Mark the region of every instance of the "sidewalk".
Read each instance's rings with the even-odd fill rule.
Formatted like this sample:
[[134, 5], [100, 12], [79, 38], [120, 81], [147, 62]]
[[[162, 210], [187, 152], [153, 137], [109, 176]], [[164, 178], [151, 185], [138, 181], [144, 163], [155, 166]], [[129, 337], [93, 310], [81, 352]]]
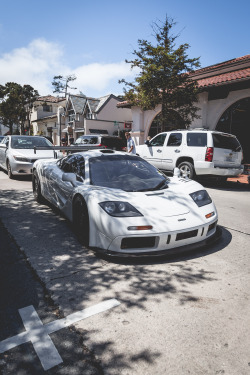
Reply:
[[244, 183], [247, 184], [249, 183], [248, 180], [249, 175], [243, 174], [237, 177], [232, 178], [228, 178], [227, 181], [234, 182]]

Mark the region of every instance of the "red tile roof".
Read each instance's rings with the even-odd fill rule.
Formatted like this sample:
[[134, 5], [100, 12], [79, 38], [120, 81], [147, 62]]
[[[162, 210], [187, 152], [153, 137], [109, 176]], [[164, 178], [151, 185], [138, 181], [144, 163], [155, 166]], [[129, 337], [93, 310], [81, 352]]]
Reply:
[[246, 69], [239, 70], [213, 76], [202, 79], [197, 80], [199, 87], [216, 86], [220, 84], [227, 83], [235, 81], [244, 80], [250, 78], [250, 68], [246, 68]]
[[199, 87], [216, 86], [221, 84], [228, 83], [248, 79], [250, 76], [250, 55], [247, 55], [217, 64], [200, 69], [196, 70], [195, 72], [190, 75], [197, 80]]
[[37, 98], [37, 101], [49, 102], [53, 103], [57, 103], [61, 101], [65, 101], [66, 99], [62, 97], [56, 97], [49, 95], [45, 96], [41, 96]]

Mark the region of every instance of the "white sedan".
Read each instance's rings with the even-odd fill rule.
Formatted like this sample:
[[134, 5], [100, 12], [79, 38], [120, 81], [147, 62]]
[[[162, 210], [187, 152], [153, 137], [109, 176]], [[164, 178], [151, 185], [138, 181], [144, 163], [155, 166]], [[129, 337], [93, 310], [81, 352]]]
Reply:
[[[36, 160], [41, 158], [46, 159], [54, 157], [53, 145], [46, 138], [42, 136], [9, 135], [4, 137], [0, 142], [0, 167], [6, 170], [10, 179], [14, 178], [15, 176], [26, 175], [31, 175], [32, 173], [33, 164]], [[42, 147], [47, 149], [44, 150], [33, 150], [37, 147]]]
[[216, 208], [204, 187], [195, 181], [176, 176], [168, 178], [149, 163], [137, 156], [105, 149], [107, 150], [94, 150], [76, 153], [58, 160], [39, 160], [35, 162], [33, 172], [33, 187], [34, 197], [39, 203], [45, 199], [61, 210], [71, 222], [80, 242], [84, 245], [96, 249], [101, 249], [108, 255], [157, 255], [174, 252], [208, 244], [218, 237], [217, 222], [218, 218]]

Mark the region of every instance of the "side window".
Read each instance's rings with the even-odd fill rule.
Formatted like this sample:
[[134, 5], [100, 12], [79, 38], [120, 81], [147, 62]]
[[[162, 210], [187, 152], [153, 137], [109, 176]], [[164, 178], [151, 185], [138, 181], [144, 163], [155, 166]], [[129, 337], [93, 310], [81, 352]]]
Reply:
[[182, 142], [182, 134], [180, 133], [171, 133], [168, 140], [167, 146], [180, 146]]
[[5, 144], [8, 142], [9, 142], [9, 137], [5, 137], [4, 139], [3, 137], [2, 143]]
[[205, 133], [197, 133], [189, 132], [191, 133], [187, 133], [187, 146], [198, 147], [202, 147], [207, 146], [207, 134]]
[[166, 134], [161, 134], [153, 138], [150, 142], [150, 146], [163, 146], [166, 136]]

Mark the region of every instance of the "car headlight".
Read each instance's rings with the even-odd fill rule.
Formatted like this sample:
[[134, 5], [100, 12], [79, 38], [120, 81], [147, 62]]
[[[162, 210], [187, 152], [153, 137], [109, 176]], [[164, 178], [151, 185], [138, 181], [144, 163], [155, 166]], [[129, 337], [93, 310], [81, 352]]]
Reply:
[[13, 156], [16, 161], [23, 162], [29, 162], [31, 161], [27, 158], [18, 156]]
[[114, 201], [105, 201], [105, 202], [98, 203], [104, 211], [108, 214], [112, 216], [119, 217], [128, 217], [139, 216], [143, 216], [137, 209], [130, 204], [126, 202]]
[[197, 206], [201, 207], [208, 204], [212, 203], [212, 201], [209, 195], [206, 190], [201, 190], [190, 194], [191, 197], [197, 205]]

